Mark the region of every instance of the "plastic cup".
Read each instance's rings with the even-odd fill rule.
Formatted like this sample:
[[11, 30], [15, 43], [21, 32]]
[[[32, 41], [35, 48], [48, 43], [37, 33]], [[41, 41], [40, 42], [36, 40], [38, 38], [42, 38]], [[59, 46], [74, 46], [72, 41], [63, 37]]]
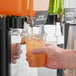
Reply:
[[41, 37], [25, 37], [25, 40], [27, 52], [27, 59], [30, 67], [43, 67], [45, 64], [45, 56], [47, 55], [43, 54], [40, 54], [36, 55], [32, 54], [32, 52], [31, 51], [35, 49], [44, 47], [45, 45], [45, 40]]

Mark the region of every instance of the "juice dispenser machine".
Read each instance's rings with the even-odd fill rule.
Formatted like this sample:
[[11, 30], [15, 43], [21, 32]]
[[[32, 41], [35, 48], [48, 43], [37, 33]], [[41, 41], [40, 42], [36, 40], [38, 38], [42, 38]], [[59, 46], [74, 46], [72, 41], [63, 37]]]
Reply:
[[[48, 13], [49, 0], [9, 0], [5, 1], [7, 0], [2, 0], [0, 3], [0, 15], [1, 13], [0, 20], [0, 64], [1, 68], [0, 71], [1, 69], [0, 74], [2, 76], [10, 76], [10, 71], [11, 55], [11, 37], [10, 33], [12, 27], [14, 29], [19, 28], [23, 28], [25, 19], [25, 15], [27, 18], [29, 15], [30, 19], [30, 20], [33, 26], [44, 25], [46, 22], [47, 17]], [[4, 15], [6, 16], [3, 16]]]

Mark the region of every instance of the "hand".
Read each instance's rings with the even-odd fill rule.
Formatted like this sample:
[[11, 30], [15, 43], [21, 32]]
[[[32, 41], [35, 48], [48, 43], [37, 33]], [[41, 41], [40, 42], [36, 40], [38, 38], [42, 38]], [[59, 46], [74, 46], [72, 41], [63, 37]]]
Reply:
[[46, 62], [45, 67], [53, 69], [59, 69], [63, 68], [62, 57], [61, 59], [62, 51], [64, 51], [64, 49], [58, 47], [53, 45], [47, 45], [43, 48], [36, 49], [31, 52], [34, 54], [38, 54], [45, 53], [46, 55]]
[[20, 53], [21, 55], [22, 51], [20, 47], [20, 44], [18, 43], [14, 44], [12, 44], [11, 47], [11, 62], [14, 64], [18, 61], [16, 60], [20, 58]]

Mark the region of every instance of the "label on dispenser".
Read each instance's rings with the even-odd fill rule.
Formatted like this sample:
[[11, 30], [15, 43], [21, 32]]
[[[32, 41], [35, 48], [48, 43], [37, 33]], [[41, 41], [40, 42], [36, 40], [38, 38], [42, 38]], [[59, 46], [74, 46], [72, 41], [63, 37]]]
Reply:
[[35, 17], [34, 26], [40, 25], [44, 25], [46, 23], [48, 15], [48, 11], [40, 11], [42, 12], [37, 12]]

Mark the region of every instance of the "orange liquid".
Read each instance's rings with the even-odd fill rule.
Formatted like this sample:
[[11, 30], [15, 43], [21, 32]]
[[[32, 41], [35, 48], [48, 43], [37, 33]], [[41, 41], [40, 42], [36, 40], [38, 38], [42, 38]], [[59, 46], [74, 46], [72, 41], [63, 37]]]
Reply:
[[41, 39], [35, 38], [29, 37], [31, 38], [25, 38], [26, 46], [27, 52], [27, 56], [28, 62], [30, 67], [43, 67], [45, 64], [45, 54], [41, 54], [35, 55], [30, 52], [34, 49], [41, 48], [45, 46], [45, 41], [44, 40], [40, 38]]

